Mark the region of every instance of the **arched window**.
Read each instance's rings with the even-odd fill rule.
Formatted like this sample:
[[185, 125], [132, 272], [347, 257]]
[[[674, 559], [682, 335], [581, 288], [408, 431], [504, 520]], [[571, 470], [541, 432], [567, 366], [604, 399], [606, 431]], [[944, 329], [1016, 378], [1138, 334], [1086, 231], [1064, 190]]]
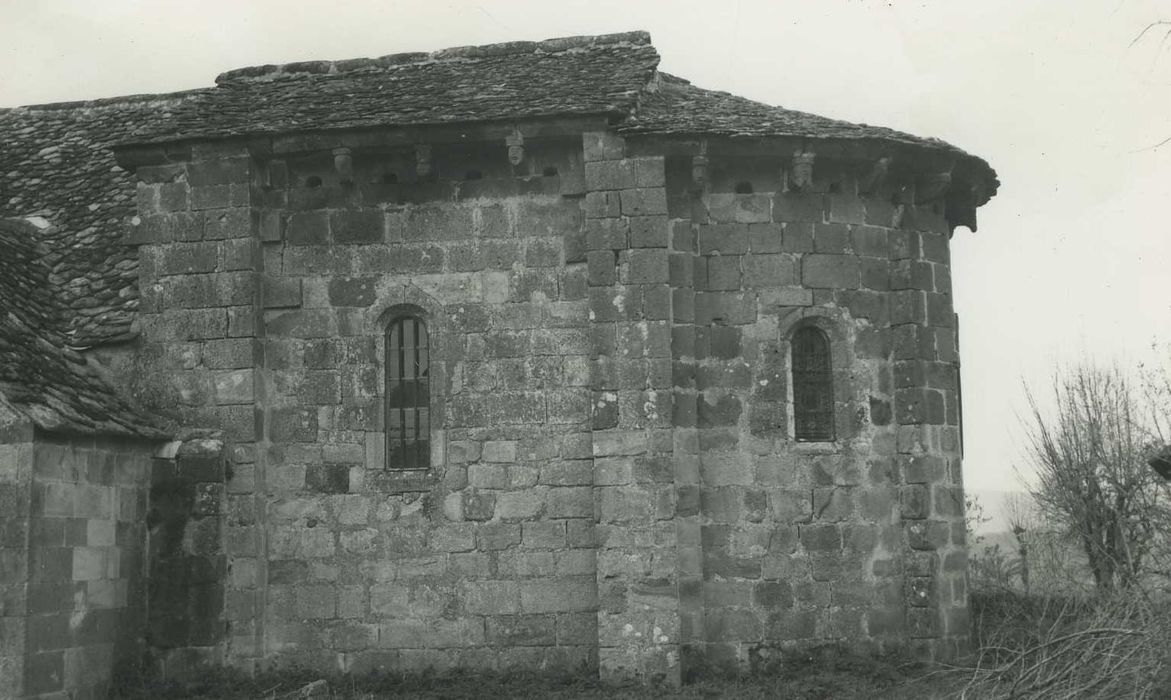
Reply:
[[426, 324], [420, 317], [404, 316], [393, 319], [387, 328], [385, 360], [385, 423], [387, 467], [393, 469], [426, 469], [430, 467], [430, 387], [429, 338]]
[[803, 326], [792, 335], [791, 351], [794, 409], [795, 438], [800, 441], [832, 441], [834, 437], [834, 412], [831, 352], [829, 339], [824, 332], [814, 326]]

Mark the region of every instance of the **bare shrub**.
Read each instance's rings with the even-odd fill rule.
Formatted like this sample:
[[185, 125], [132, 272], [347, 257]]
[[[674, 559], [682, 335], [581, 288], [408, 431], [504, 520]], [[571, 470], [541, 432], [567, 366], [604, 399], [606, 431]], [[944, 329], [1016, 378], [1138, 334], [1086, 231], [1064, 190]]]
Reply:
[[1036, 487], [1031, 491], [1043, 518], [1074, 540], [1085, 555], [1089, 571], [1099, 592], [1133, 587], [1156, 568], [1171, 528], [1171, 514], [1162, 482], [1147, 463], [1158, 434], [1129, 379], [1118, 369], [1083, 365], [1055, 375], [1053, 383], [1054, 415], [1042, 410], [1030, 392], [1029, 442], [1028, 453], [1035, 468]]
[[954, 697], [966, 699], [1007, 698], [1032, 699], [1166, 698], [1171, 692], [1171, 660], [1166, 652], [1171, 642], [1171, 607], [1166, 599], [1152, 599], [1133, 589], [1105, 598], [1024, 596], [1011, 593], [973, 596], [974, 625], [979, 647], [972, 668], [958, 671], [968, 679]]

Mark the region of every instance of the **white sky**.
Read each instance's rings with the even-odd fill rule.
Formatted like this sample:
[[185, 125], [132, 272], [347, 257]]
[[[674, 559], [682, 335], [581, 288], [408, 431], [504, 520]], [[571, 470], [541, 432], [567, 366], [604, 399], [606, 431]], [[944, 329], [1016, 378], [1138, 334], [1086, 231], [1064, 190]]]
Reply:
[[314, 59], [338, 59], [493, 42], [644, 29], [650, 31], [664, 69], [704, 87], [725, 90], [768, 103], [942, 138], [987, 159], [1001, 176], [1001, 193], [979, 212], [980, 232], [958, 231], [952, 243], [956, 304], [962, 322], [968, 487], [975, 489], [1013, 488], [1012, 464], [1021, 464], [1019, 414], [1023, 408], [1022, 380], [1043, 386], [1054, 363], [1089, 357], [1133, 363], [1151, 357], [1151, 342], [1171, 343], [1171, 240], [1165, 211], [1171, 204], [1171, 144], [1150, 148], [1171, 136], [1171, 43], [1154, 31], [1132, 48], [1131, 42], [1151, 21], [1171, 19], [1171, 0], [933, 0], [929, 2], [818, 0], [728, 0], [702, 3], [659, 0], [485, 0], [464, 2], [211, 0], [0, 0], [0, 107], [210, 86], [218, 72], [247, 65]]

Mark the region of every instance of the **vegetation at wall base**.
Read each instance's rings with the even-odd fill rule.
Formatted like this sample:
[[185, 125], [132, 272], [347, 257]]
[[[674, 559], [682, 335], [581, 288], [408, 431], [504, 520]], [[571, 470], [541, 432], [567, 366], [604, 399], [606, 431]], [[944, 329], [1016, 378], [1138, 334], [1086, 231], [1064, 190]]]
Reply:
[[120, 700], [144, 700], [164, 697], [182, 700], [290, 700], [310, 698], [337, 700], [375, 700], [384, 698], [459, 699], [501, 698], [567, 700], [571, 699], [640, 700], [647, 698], [675, 698], [682, 700], [721, 698], [808, 700], [894, 700], [911, 696], [925, 700], [946, 698], [957, 685], [956, 679], [931, 673], [929, 667], [897, 654], [869, 655], [833, 643], [808, 649], [779, 651], [748, 674], [734, 675], [712, 668], [703, 670], [680, 689], [660, 685], [646, 686], [632, 682], [624, 685], [604, 684], [585, 668], [577, 673], [548, 673], [517, 671], [379, 673], [326, 676], [310, 670], [282, 670], [250, 676], [230, 669], [203, 667], [170, 679], [124, 675], [110, 697]]

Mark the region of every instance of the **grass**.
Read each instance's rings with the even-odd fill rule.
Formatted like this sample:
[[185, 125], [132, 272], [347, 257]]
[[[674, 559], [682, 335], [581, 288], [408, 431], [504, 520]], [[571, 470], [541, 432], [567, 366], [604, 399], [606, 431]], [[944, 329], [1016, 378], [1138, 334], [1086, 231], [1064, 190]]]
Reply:
[[[880, 657], [858, 654], [832, 644], [800, 652], [786, 651], [755, 673], [736, 677], [708, 673], [678, 689], [662, 686], [602, 684], [588, 673], [542, 674], [526, 672], [471, 672], [383, 674], [323, 678], [317, 673], [299, 671], [261, 674], [253, 677], [228, 669], [210, 668], [179, 678], [164, 680], [153, 679], [124, 682], [112, 696], [124, 700], [145, 700], [163, 697], [187, 700], [293, 700], [302, 696], [335, 700], [372, 700], [384, 698], [459, 699], [503, 698], [554, 700], [582, 699], [631, 700], [649, 698], [676, 698], [682, 700], [721, 698], [808, 700], [892, 700], [909, 697], [922, 699], [943, 698], [956, 681], [928, 673], [925, 667], [892, 656]], [[316, 680], [318, 694], [306, 696], [300, 691]]]

